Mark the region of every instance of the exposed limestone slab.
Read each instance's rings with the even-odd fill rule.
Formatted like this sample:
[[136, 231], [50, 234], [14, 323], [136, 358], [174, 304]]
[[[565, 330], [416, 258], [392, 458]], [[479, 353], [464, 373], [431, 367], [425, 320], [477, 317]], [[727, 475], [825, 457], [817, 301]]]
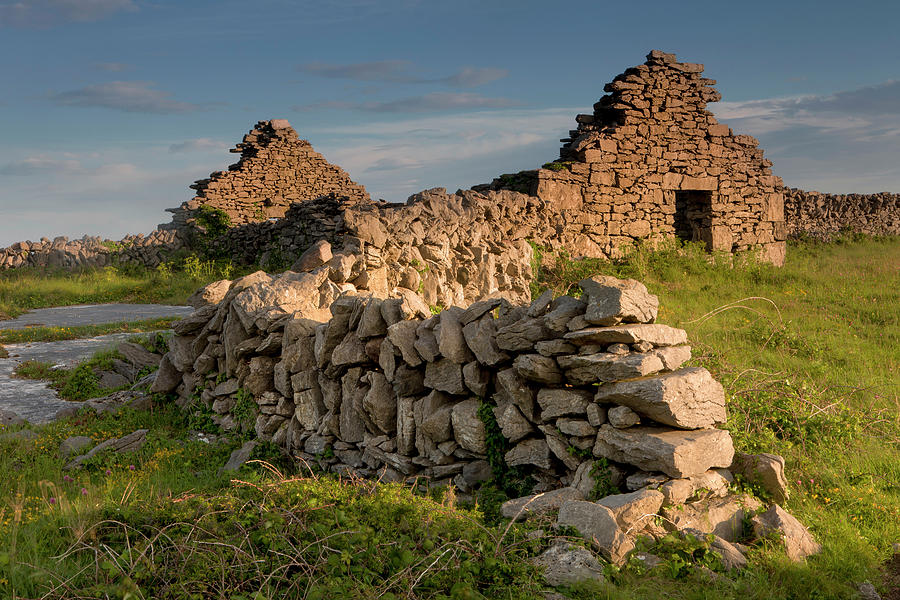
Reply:
[[585, 319], [590, 323], [601, 325], [612, 325], [623, 322], [642, 323], [651, 323], [655, 320], [658, 310], [658, 297], [649, 293], [643, 284], [633, 279], [622, 280], [614, 277], [597, 275], [591, 278], [583, 280], [578, 284], [588, 297]]
[[549, 586], [571, 586], [583, 581], [604, 581], [603, 568], [595, 556], [588, 550], [563, 541], [559, 541], [537, 557], [530, 559], [531, 564], [543, 569], [543, 578]]
[[541, 410], [541, 418], [545, 421], [563, 416], [582, 416], [586, 414], [587, 406], [591, 401], [592, 395], [590, 391], [584, 390], [561, 388], [545, 388], [538, 391], [537, 400]]
[[659, 423], [686, 429], [708, 428], [725, 422], [726, 417], [724, 389], [705, 368], [685, 368], [664, 375], [631, 381], [623, 381], [600, 386], [595, 397], [596, 402], [613, 403], [625, 406]]
[[451, 416], [454, 434], [454, 438], [464, 449], [477, 454], [485, 454], [487, 450], [486, 434], [484, 424], [478, 414], [481, 403], [475, 399], [470, 399], [453, 405]]
[[726, 467], [731, 464], [734, 452], [730, 434], [725, 430], [708, 429], [685, 431], [651, 427], [638, 427], [620, 430], [605, 424], [600, 428], [593, 451], [595, 456], [636, 466], [646, 471], [660, 471], [672, 477], [681, 478], [701, 474], [714, 467]]
[[662, 505], [664, 497], [662, 493], [656, 490], [645, 489], [630, 493], [610, 495], [597, 501], [598, 504], [611, 510], [618, 524], [623, 531], [627, 531], [633, 527], [640, 529], [640, 525], [646, 520], [657, 513]]
[[577, 345], [596, 344], [611, 344], [618, 343], [631, 344], [646, 341], [656, 346], [675, 346], [687, 343], [687, 335], [685, 331], [662, 324], [632, 324], [609, 327], [591, 327], [568, 333], [564, 337]]
[[508, 466], [533, 465], [545, 469], [552, 469], [551, 451], [546, 441], [542, 439], [530, 439], [520, 443], [508, 451], [505, 455], [505, 459]]
[[574, 385], [586, 385], [599, 382], [609, 382], [640, 377], [661, 371], [663, 367], [662, 361], [655, 354], [634, 353], [619, 355], [604, 353], [599, 353], [583, 355], [559, 356], [557, 361], [564, 370], [567, 380]]
[[743, 476], [749, 481], [760, 485], [771, 494], [775, 502], [784, 502], [787, 498], [787, 483], [784, 473], [785, 462], [783, 457], [777, 455], [764, 453], [755, 455], [736, 453], [729, 471]]
[[752, 497], [746, 495], [736, 496], [732, 495], [724, 498], [714, 498], [663, 508], [661, 513], [665, 520], [665, 527], [670, 530], [675, 529], [679, 530], [690, 529], [699, 530], [705, 534], [712, 533], [730, 542], [737, 542], [743, 536], [743, 523], [746, 516], [759, 509], [762, 505]]
[[536, 354], [524, 354], [519, 356], [514, 360], [513, 365], [516, 371], [523, 377], [528, 380], [546, 384], [560, 384], [563, 380], [563, 376], [556, 361], [552, 358]]

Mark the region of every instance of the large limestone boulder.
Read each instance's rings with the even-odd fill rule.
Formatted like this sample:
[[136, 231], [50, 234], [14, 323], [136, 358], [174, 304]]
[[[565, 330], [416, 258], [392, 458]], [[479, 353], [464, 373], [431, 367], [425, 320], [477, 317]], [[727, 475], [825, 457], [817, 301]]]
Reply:
[[685, 368], [665, 375], [632, 381], [621, 381], [599, 387], [595, 398], [597, 402], [617, 404], [628, 407], [640, 414], [660, 423], [686, 429], [709, 428], [725, 422], [726, 416], [724, 389], [705, 368]]
[[662, 362], [657, 355], [648, 353], [631, 353], [623, 355], [619, 355], [603, 352], [594, 354], [582, 355], [561, 356], [557, 359], [559, 364], [565, 371], [565, 375], [568, 382], [575, 385], [588, 385], [600, 382], [612, 382], [640, 377], [661, 371], [664, 367]]
[[735, 453], [734, 459], [730, 469], [732, 473], [741, 475], [750, 482], [760, 485], [770, 494], [776, 503], [783, 503], [788, 497], [786, 477], [784, 473], [785, 463], [784, 458], [777, 455], [765, 453], [754, 455], [739, 453]]
[[232, 283], [230, 280], [220, 280], [206, 285], [202, 287], [189, 297], [186, 303], [195, 308], [200, 308], [211, 305], [216, 305], [224, 299]]
[[587, 549], [576, 546], [564, 541], [556, 543], [539, 556], [531, 560], [532, 564], [543, 569], [543, 575], [546, 582], [552, 586], [570, 586], [583, 581], [604, 581], [602, 565]]
[[614, 515], [610, 509], [595, 503], [584, 501], [571, 501], [564, 504], [560, 507], [557, 522], [558, 526], [570, 526], [578, 530], [585, 539], [594, 546], [608, 559], [615, 564], [622, 564], [626, 556], [634, 547], [633, 542], [625, 536], [618, 525]]
[[681, 478], [701, 474], [714, 467], [725, 468], [731, 464], [734, 452], [731, 437], [727, 431], [715, 429], [676, 431], [653, 427], [637, 427], [619, 430], [605, 423], [600, 429], [593, 451], [594, 455], [618, 462], [630, 464], [646, 471], [660, 471], [672, 477]]
[[587, 307], [584, 319], [590, 323], [601, 325], [614, 325], [621, 322], [636, 323], [651, 323], [655, 320], [658, 310], [658, 298], [648, 292], [643, 284], [633, 279], [621, 280], [610, 276], [597, 275], [579, 282], [579, 286], [587, 296]]
[[501, 514], [504, 518], [513, 519], [524, 519], [558, 510], [565, 503], [576, 500], [585, 500], [584, 495], [578, 490], [572, 487], [564, 487], [555, 490], [508, 500], [501, 507]]
[[663, 508], [661, 513], [666, 519], [665, 523], [667, 528], [679, 530], [692, 529], [707, 534], [712, 533], [731, 543], [739, 541], [743, 534], [743, 524], [746, 517], [763, 506], [751, 496], [744, 495], [738, 496], [732, 495], [724, 498], [714, 498]]
[[686, 331], [661, 324], [634, 324], [608, 327], [591, 327], [582, 329], [565, 334], [564, 338], [578, 345], [595, 344], [633, 344], [647, 342], [657, 347], [684, 345], [687, 341]]
[[663, 502], [663, 494], [656, 490], [645, 489], [625, 494], [619, 494], [608, 496], [597, 501], [597, 504], [609, 508], [622, 531], [638, 530], [658, 512]]
[[755, 536], [759, 538], [772, 535], [778, 536], [784, 545], [787, 554], [790, 559], [796, 562], [802, 561], [808, 556], [819, 553], [822, 549], [821, 545], [817, 543], [807, 529], [795, 518], [777, 504], [773, 504], [764, 512], [752, 517], [751, 522]]

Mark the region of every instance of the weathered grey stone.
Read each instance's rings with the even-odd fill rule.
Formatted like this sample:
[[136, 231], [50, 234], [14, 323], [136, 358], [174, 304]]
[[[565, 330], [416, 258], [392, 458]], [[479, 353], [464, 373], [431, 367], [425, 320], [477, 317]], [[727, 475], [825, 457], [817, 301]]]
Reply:
[[535, 349], [540, 355], [551, 357], [576, 353], [578, 349], [575, 345], [561, 339], [550, 340], [540, 341], [535, 344]]
[[587, 421], [567, 418], [556, 420], [556, 426], [563, 434], [576, 437], [595, 436], [596, 434], [596, 428]]
[[584, 500], [583, 494], [578, 490], [572, 487], [564, 487], [542, 493], [526, 496], [508, 500], [501, 505], [500, 512], [504, 518], [516, 520], [523, 520], [533, 516], [540, 516], [559, 509], [564, 503], [575, 500]]
[[168, 393], [175, 389], [182, 380], [181, 373], [177, 371], [171, 361], [169, 353], [167, 353], [162, 359], [154, 381], [150, 388], [150, 393]]
[[553, 290], [549, 289], [543, 292], [540, 296], [531, 303], [527, 310], [526, 315], [533, 318], [539, 317], [546, 313], [553, 299], [554, 294]]
[[274, 390], [274, 370], [275, 360], [269, 357], [257, 356], [251, 359], [249, 365], [249, 373], [243, 382], [246, 389], [254, 396], [259, 396], [265, 392]]
[[119, 453], [133, 452], [141, 448], [146, 441], [147, 429], [141, 429], [120, 438], [115, 438], [107, 440], [97, 445], [87, 453], [73, 459], [63, 467], [66, 469], [71, 469], [80, 467], [82, 463], [102, 452], [108, 451]]
[[325, 240], [318, 240], [302, 253], [296, 261], [291, 265], [290, 270], [296, 272], [304, 272], [311, 271], [329, 262], [333, 256], [331, 244]]
[[365, 351], [365, 345], [355, 331], [350, 331], [344, 338], [335, 348], [331, 356], [331, 363], [336, 367], [347, 367], [360, 365], [371, 361]]
[[401, 318], [405, 320], [414, 319], [424, 319], [430, 317], [431, 313], [428, 306], [416, 292], [402, 288], [394, 288], [392, 295], [398, 296], [401, 301], [398, 307]]
[[595, 403], [589, 403], [586, 409], [587, 419], [591, 426], [598, 427], [606, 422], [607, 422], [607, 416], [608, 410]]
[[557, 525], [573, 527], [580, 532], [583, 537], [594, 546], [609, 560], [615, 564], [623, 564], [627, 554], [634, 548], [633, 542], [622, 533], [611, 510], [606, 507], [588, 501], [571, 501], [561, 505], [558, 516]]
[[463, 332], [463, 326], [460, 319], [464, 309], [457, 307], [450, 307], [443, 310], [439, 315], [439, 323], [435, 330], [439, 348], [441, 355], [457, 363], [466, 363], [472, 361], [475, 357], [466, 342]]
[[608, 327], [594, 327], [575, 331], [565, 334], [564, 338], [577, 345], [594, 344], [609, 344], [618, 343], [631, 344], [642, 341], [650, 342], [655, 346], [676, 346], [685, 344], [687, 340], [686, 331], [661, 324], [633, 324]]
[[629, 408], [624, 406], [616, 406], [607, 410], [607, 419], [610, 425], [618, 429], [622, 429], [634, 426], [640, 424], [640, 417], [633, 411]]
[[462, 365], [445, 358], [426, 364], [424, 384], [426, 387], [456, 395], [464, 395], [468, 392], [463, 379]]
[[555, 426], [543, 425], [538, 427], [543, 434], [549, 448], [553, 456], [564, 465], [567, 471], [575, 471], [579, 465], [579, 460], [574, 454], [570, 452], [571, 444], [557, 432]]
[[388, 380], [393, 382], [397, 365], [395, 350], [395, 347], [388, 337], [382, 340], [378, 359], [378, 363]]
[[517, 466], [530, 464], [545, 469], [549, 469], [553, 466], [550, 449], [545, 440], [539, 439], [531, 439], [519, 443], [505, 454], [505, 459], [508, 466]]
[[645, 522], [660, 510], [664, 498], [662, 493], [656, 490], [645, 489], [630, 493], [607, 496], [597, 501], [597, 503], [610, 509], [621, 529], [626, 532], [640, 530]]
[[368, 391], [363, 400], [362, 405], [370, 418], [383, 433], [390, 435], [395, 432], [397, 423], [397, 404], [393, 387], [382, 374], [376, 371], [370, 371], [367, 376], [370, 386]]
[[503, 301], [501, 298], [492, 298], [490, 299], [477, 301], [469, 306], [460, 316], [460, 322], [465, 325], [480, 319], [501, 305]]
[[186, 300], [186, 304], [195, 308], [200, 308], [204, 306], [217, 305], [224, 299], [232, 282], [229, 280], [220, 280], [209, 284], [199, 289]]
[[633, 465], [648, 471], [661, 471], [672, 477], [681, 478], [700, 474], [714, 467], [726, 467], [731, 464], [734, 452], [731, 438], [727, 431], [714, 429], [675, 431], [652, 427], [638, 427], [622, 430], [616, 429], [608, 425], [601, 425], [593, 451], [594, 455], [615, 461]]
[[586, 302], [581, 299], [574, 298], [570, 296], [561, 296], [551, 303], [549, 312], [543, 316], [544, 325], [551, 331], [557, 334], [561, 334], [567, 332], [567, 326], [572, 319], [578, 316], [582, 316], [586, 308]]
[[787, 498], [787, 483], [784, 473], [785, 462], [783, 457], [766, 453], [754, 455], [736, 452], [730, 470], [733, 474], [739, 474], [749, 481], [762, 486], [771, 496], [776, 503], [784, 502]]
[[508, 354], [500, 349], [496, 342], [496, 328], [495, 321], [491, 315], [487, 314], [479, 319], [468, 322], [463, 328], [463, 334], [467, 344], [479, 362], [488, 366], [495, 366], [510, 359]]
[[424, 360], [428, 362], [432, 362], [440, 357], [441, 355], [434, 329], [437, 324], [437, 317], [433, 317], [420, 323], [416, 329], [416, 340], [414, 344], [415, 349]]
[[487, 396], [490, 383], [490, 372], [482, 368], [477, 361], [472, 361], [463, 366], [463, 372], [464, 382], [467, 388], [474, 394], [479, 397], [483, 398]]
[[117, 350], [133, 365], [139, 370], [146, 367], [158, 367], [162, 358], [160, 355], [151, 352], [139, 344], [131, 342], [122, 342], [117, 346]]
[[746, 566], [747, 560], [740, 550], [732, 543], [714, 534], [706, 533], [696, 529], [690, 528], [686, 528], [681, 531], [682, 536], [690, 535], [699, 540], [704, 540], [711, 536], [710, 546], [710, 550], [719, 556], [726, 570], [740, 569]]
[[273, 311], [283, 315], [301, 312], [308, 318], [324, 321], [329, 318], [329, 311], [320, 305], [319, 288], [326, 281], [328, 274], [324, 269], [307, 273], [296, 273], [289, 271], [273, 278], [271, 282], [260, 282], [245, 289], [236, 295], [232, 301], [231, 306], [241, 321], [245, 329], [249, 330], [254, 326], [260, 324], [259, 319], [271, 321]]
[[397, 452], [406, 456], [412, 456], [415, 450], [415, 437], [416, 425], [414, 415], [414, 410], [415, 398], [406, 396], [399, 396], [397, 403], [397, 436], [396, 440], [397, 444]]
[[585, 390], [562, 388], [545, 388], [538, 391], [537, 400], [541, 410], [541, 418], [544, 422], [563, 416], [582, 416], [586, 415], [587, 406], [592, 402], [592, 392]]
[[535, 418], [535, 394], [534, 390], [530, 388], [523, 378], [520, 377], [514, 368], [509, 368], [497, 372], [496, 379], [497, 394], [499, 397], [497, 404], [502, 404], [503, 401], [511, 401], [519, 408], [524, 416], [533, 422]]
[[[549, 586], [570, 586], [587, 581], [604, 581], [603, 568], [599, 561], [587, 549], [573, 545], [564, 541], [558, 541], [540, 555], [530, 560], [531, 564], [543, 569], [543, 578]], [[559, 595], [560, 600], [566, 596]], [[547, 600], [552, 600], [546, 595]]]
[[528, 380], [540, 383], [552, 385], [561, 383], [563, 379], [562, 373], [554, 359], [537, 354], [522, 354], [514, 359], [513, 366], [519, 375]]
[[212, 392], [213, 396], [228, 396], [236, 393], [239, 387], [239, 383], [237, 379], [233, 378], [230, 378], [216, 385]]
[[486, 454], [487, 450], [486, 434], [484, 424], [477, 413], [482, 403], [475, 399], [469, 399], [454, 405], [452, 409], [452, 421], [454, 438], [464, 449], [477, 454]]
[[611, 344], [605, 348], [605, 351], [610, 354], [621, 355], [628, 354], [630, 351], [630, 347], [625, 344], [618, 343], [614, 344]]
[[228, 472], [234, 472], [239, 470], [241, 466], [245, 464], [249, 460], [252, 453], [258, 444], [256, 441], [252, 440], [246, 442], [239, 448], [233, 451], [225, 465], [219, 469], [219, 473]]
[[93, 441], [90, 437], [84, 436], [74, 436], [66, 439], [59, 445], [59, 456], [65, 459], [91, 445]]
[[341, 399], [339, 421], [340, 439], [346, 442], [355, 443], [362, 441], [365, 433], [365, 423], [356, 407], [362, 400], [367, 390], [365, 386], [360, 385], [361, 369], [352, 367], [341, 379]]
[[423, 360], [415, 348], [417, 323], [416, 321], [403, 320], [389, 326], [387, 336], [395, 348], [399, 349], [403, 360], [409, 365], [414, 367], [422, 364]]
[[732, 543], [740, 540], [743, 534], [743, 520], [750, 514], [761, 507], [760, 503], [752, 497], [745, 495], [741, 496], [730, 496], [723, 498], [714, 498], [663, 508], [660, 513], [666, 520], [663, 525], [668, 529], [695, 529], [705, 533], [712, 533]]
[[579, 282], [579, 286], [586, 294], [588, 303], [584, 317], [588, 322], [600, 325], [613, 325], [621, 322], [636, 323], [651, 323], [655, 320], [658, 310], [658, 298], [654, 295], [650, 294], [642, 283], [632, 279], [622, 280], [610, 276], [597, 275]]
[[653, 352], [663, 363], [665, 369], [669, 371], [674, 371], [681, 367], [684, 362], [688, 361], [691, 357], [691, 347], [686, 345], [668, 346], [655, 349]]
[[113, 389], [128, 386], [130, 382], [126, 377], [117, 373], [109, 371], [100, 371], [98, 374], [98, 378], [100, 387], [108, 389]]
[[657, 489], [670, 480], [669, 476], [664, 474], [655, 472], [638, 471], [628, 476], [625, 480], [625, 488], [630, 491], [637, 491], [644, 488], [653, 489]]
[[715, 381], [707, 370], [702, 368], [687, 368], [655, 377], [632, 381], [626, 381], [600, 386], [594, 399], [599, 402], [614, 403], [629, 407], [640, 414], [660, 423], [686, 429], [708, 428], [726, 421], [724, 388]]
[[535, 342], [552, 338], [554, 334], [545, 326], [542, 318], [526, 318], [497, 329], [496, 340], [497, 345], [501, 350], [514, 351], [528, 351], [533, 349]]
[[498, 424], [504, 437], [514, 443], [525, 437], [534, 431], [534, 429], [530, 422], [524, 417], [518, 407], [512, 401], [507, 401], [493, 409]]
[[377, 298], [369, 298], [365, 304], [357, 330], [357, 334], [363, 339], [367, 339], [373, 337], [386, 335], [387, 331], [387, 324], [382, 315], [381, 308], [382, 300]]
[[663, 363], [656, 355], [631, 353], [624, 355], [616, 355], [605, 353], [586, 355], [561, 356], [557, 359], [559, 364], [565, 371], [565, 377], [573, 385], [588, 385], [600, 382], [613, 382], [645, 376], [663, 370]]
[[777, 504], [772, 504], [765, 512], [758, 514], [751, 519], [754, 535], [758, 538], [773, 535], [780, 537], [784, 545], [787, 555], [792, 561], [799, 562], [811, 555], [821, 552], [822, 546], [816, 542], [807, 529], [795, 518]]

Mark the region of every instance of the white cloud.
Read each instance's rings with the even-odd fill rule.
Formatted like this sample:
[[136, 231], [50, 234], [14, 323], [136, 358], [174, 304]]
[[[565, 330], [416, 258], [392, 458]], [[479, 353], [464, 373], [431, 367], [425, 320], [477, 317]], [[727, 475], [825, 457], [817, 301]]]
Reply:
[[51, 99], [54, 103], [65, 106], [84, 107], [99, 107], [130, 112], [164, 114], [188, 113], [205, 108], [201, 105], [178, 101], [171, 98], [172, 94], [166, 91], [153, 89], [155, 82], [139, 81], [114, 81], [106, 83], [85, 86], [79, 89], [54, 94]]
[[30, 156], [20, 160], [0, 165], [0, 175], [13, 176], [29, 176], [41, 174], [58, 174], [56, 173], [69, 174], [79, 172], [82, 168], [81, 162], [73, 158], [57, 158], [42, 154]]
[[17, 1], [0, 3], [0, 27], [45, 27], [63, 23], [76, 22], [90, 22], [99, 20], [120, 12], [138, 10], [133, 0], [17, 0]]
[[199, 138], [195, 139], [173, 144], [169, 146], [169, 153], [202, 152], [217, 151], [225, 149], [227, 145], [220, 141], [209, 138]]

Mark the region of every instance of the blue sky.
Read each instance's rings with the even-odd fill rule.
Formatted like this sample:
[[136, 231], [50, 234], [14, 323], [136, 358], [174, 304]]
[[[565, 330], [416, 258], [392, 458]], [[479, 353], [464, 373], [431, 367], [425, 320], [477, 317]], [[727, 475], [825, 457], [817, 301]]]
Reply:
[[706, 76], [716, 79], [724, 101], [710, 106], [722, 122], [759, 138], [777, 173], [791, 186], [834, 192], [900, 191], [900, 2], [875, 2], [616, 2], [369, 0], [330, 1], [0, 0], [0, 237], [0, 245], [43, 236], [92, 234], [114, 238], [149, 230], [169, 219], [164, 210], [191, 198], [190, 183], [232, 163], [237, 157], [227, 152], [258, 119], [285, 118], [328, 159], [344, 167], [376, 197], [398, 202], [417, 190], [440, 186], [453, 190], [484, 182], [501, 173], [534, 167], [554, 158], [577, 112], [589, 112], [607, 82], [655, 48], [676, 53], [681, 60], [706, 64]]

